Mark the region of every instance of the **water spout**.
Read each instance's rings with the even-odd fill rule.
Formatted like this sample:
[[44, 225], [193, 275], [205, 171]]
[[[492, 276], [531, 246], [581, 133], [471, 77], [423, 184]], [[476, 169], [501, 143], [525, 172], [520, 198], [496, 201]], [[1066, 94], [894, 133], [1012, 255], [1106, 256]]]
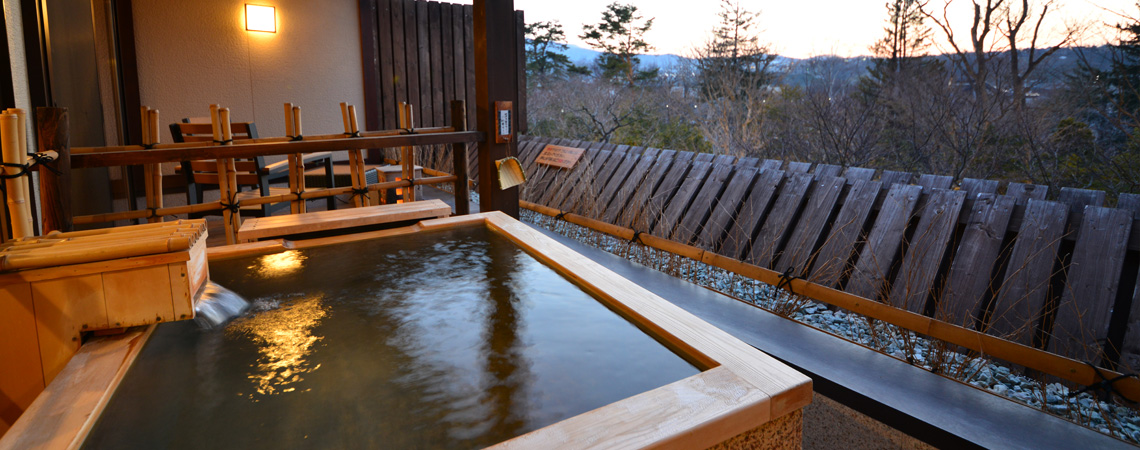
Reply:
[[238, 294], [210, 280], [204, 288], [202, 294], [195, 307], [196, 316], [195, 321], [201, 328], [212, 329], [222, 325], [246, 311], [250, 307], [249, 302]]

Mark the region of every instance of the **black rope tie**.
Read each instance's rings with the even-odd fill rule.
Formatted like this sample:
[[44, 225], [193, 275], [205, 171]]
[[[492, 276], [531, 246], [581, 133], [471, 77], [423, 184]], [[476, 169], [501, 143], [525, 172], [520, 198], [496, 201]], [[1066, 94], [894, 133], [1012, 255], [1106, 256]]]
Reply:
[[221, 202], [221, 206], [222, 206], [224, 210], [228, 210], [232, 213], [236, 213], [240, 212], [240, 201], [236, 197], [236, 193], [231, 196], [229, 203]]
[[151, 150], [154, 149], [157, 144], [153, 143], [150, 143], [146, 144], [142, 144], [142, 147], [147, 150]]
[[405, 133], [403, 134], [412, 135], [417, 134], [416, 130], [413, 128], [404, 128], [401, 130]]
[[559, 220], [564, 220], [564, 218], [568, 212], [566, 211], [564, 211], [554, 216], [554, 220], [558, 221]]
[[640, 237], [643, 233], [642, 231], [635, 231], [633, 235], [630, 240], [630, 242], [645, 245], [643, 241], [642, 241]]
[[293, 194], [296, 196], [296, 201], [304, 201], [303, 194], [306, 192], [303, 190], [301, 190]]
[[793, 267], [788, 267], [780, 276], [780, 280], [776, 286], [776, 289], [786, 289], [790, 294], [796, 295], [792, 288], [791, 282], [795, 279], [802, 279], [802, 277], [794, 275], [795, 271]]
[[152, 207], [148, 208], [147, 207], [148, 214], [147, 218], [154, 218], [159, 217], [158, 213], [157, 212], [157, 208]]
[[47, 164], [55, 161], [55, 158], [41, 153], [33, 153], [26, 155], [33, 161], [24, 164], [0, 162], [0, 167], [9, 167], [19, 169], [14, 173], [10, 174], [4, 173], [0, 173], [0, 180], [13, 179], [19, 178], [25, 176], [34, 166], [42, 166], [58, 176], [61, 172]]
[[286, 136], [289, 137], [291, 142], [303, 141], [303, 136], [301, 135], [297, 135], [293, 136]]
[[354, 198], [358, 196], [365, 196], [369, 195], [370, 191], [368, 188], [352, 188], [351, 193], [352, 191], [352, 198]]
[[216, 144], [221, 145], [227, 145], [233, 143], [233, 139], [228, 139], [224, 140], [216, 140], [212, 141]]
[[1110, 395], [1115, 395], [1130, 404], [1136, 404], [1137, 402], [1125, 396], [1116, 389], [1114, 385], [1117, 382], [1129, 378], [1140, 378], [1137, 374], [1123, 374], [1111, 379], [1106, 378], [1101, 370], [1095, 365], [1086, 361], [1085, 364], [1092, 368], [1100, 381], [1093, 383], [1082, 389], [1069, 394], [1070, 399], [1082, 393], [1094, 391], [1102, 392]]
[[356, 131], [354, 132], [348, 132], [344, 133], [345, 136], [349, 138], [357, 138], [361, 137], [361, 135], [360, 131]]

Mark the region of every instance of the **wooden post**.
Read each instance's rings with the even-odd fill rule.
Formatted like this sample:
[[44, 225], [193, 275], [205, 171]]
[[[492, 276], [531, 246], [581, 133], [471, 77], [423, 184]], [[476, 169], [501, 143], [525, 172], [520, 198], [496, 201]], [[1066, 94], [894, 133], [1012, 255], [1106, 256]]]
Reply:
[[[297, 192], [303, 192], [306, 187], [304, 173], [306, 169], [302, 154], [299, 153], [294, 155], [295, 159], [296, 175], [295, 179]], [[301, 108], [293, 105], [292, 110], [294, 136], [299, 137], [303, 136], [303, 132], [301, 116]], [[298, 213], [304, 213], [307, 211], [307, 207], [303, 199], [298, 206]]]
[[496, 102], [514, 101], [518, 95], [519, 85], [517, 66], [515, 22], [513, 0], [474, 0], [474, 22], [477, 130], [484, 132], [484, 139], [478, 146], [478, 186], [480, 197], [480, 210], [486, 212], [499, 210], [515, 218], [519, 218], [519, 191], [517, 186], [504, 190], [498, 189], [496, 161], [511, 156], [517, 156], [517, 113], [511, 113], [511, 135], [506, 143], [497, 142], [495, 107]]
[[[26, 178], [22, 177], [6, 179], [7, 203], [11, 220], [12, 238], [16, 239], [34, 235], [29, 205], [27, 201], [27, 187]], [[26, 151], [20, 148], [21, 140], [19, 134], [18, 115], [14, 113], [0, 114], [0, 147], [2, 147], [3, 159], [5, 163], [22, 165], [26, 163]], [[4, 174], [11, 175], [19, 173], [21, 169], [14, 167], [4, 167]]]
[[[469, 185], [467, 161], [467, 143], [456, 143], [452, 145], [453, 157], [453, 173], [456, 177], [454, 192], [455, 215], [466, 215], [470, 213], [469, 198]], [[456, 100], [451, 103], [452, 115], [452, 126], [457, 131], [467, 131], [466, 105], [464, 101]]]
[[36, 109], [37, 137], [38, 152], [53, 150], [59, 155], [47, 167], [55, 170], [41, 170], [39, 175], [43, 229], [44, 234], [51, 231], [72, 232], [72, 216], [70, 199], [71, 171], [68, 112], [67, 108], [41, 107]]

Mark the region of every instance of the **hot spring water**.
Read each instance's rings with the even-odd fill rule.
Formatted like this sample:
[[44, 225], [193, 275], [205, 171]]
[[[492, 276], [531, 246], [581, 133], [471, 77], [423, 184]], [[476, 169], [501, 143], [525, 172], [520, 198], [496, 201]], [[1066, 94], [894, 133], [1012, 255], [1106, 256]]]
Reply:
[[210, 262], [211, 277], [251, 300], [250, 306], [236, 294], [211, 282], [197, 309], [199, 324], [174, 322], [158, 325], [84, 444], [87, 449], [152, 448], [186, 449], [371, 448], [481, 448], [699, 373], [697, 368], [513, 243], [482, 226], [389, 239], [355, 242]]
[[249, 307], [249, 303], [240, 295], [212, 281], [208, 281], [201, 297], [195, 307], [196, 316], [195, 321], [201, 328], [212, 329], [222, 325], [246, 311]]

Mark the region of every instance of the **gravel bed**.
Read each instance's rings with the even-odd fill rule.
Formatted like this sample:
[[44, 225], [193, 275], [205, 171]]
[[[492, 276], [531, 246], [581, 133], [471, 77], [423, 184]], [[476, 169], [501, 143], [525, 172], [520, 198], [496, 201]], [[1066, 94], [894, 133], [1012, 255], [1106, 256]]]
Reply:
[[908, 331], [800, 296], [794, 296], [767, 284], [731, 273], [690, 259], [636, 244], [528, 210], [522, 210], [521, 217], [524, 222], [543, 227], [630, 260], [690, 282], [713, 289], [757, 306], [934, 372], [1079, 424], [1134, 444], [1140, 443], [1140, 412], [1116, 400], [1104, 401], [1088, 393], [1081, 393], [1057, 382], [1050, 383], [1021, 374], [1022, 369], [1013, 369], [986, 358], [959, 352], [956, 346], [925, 338]]

